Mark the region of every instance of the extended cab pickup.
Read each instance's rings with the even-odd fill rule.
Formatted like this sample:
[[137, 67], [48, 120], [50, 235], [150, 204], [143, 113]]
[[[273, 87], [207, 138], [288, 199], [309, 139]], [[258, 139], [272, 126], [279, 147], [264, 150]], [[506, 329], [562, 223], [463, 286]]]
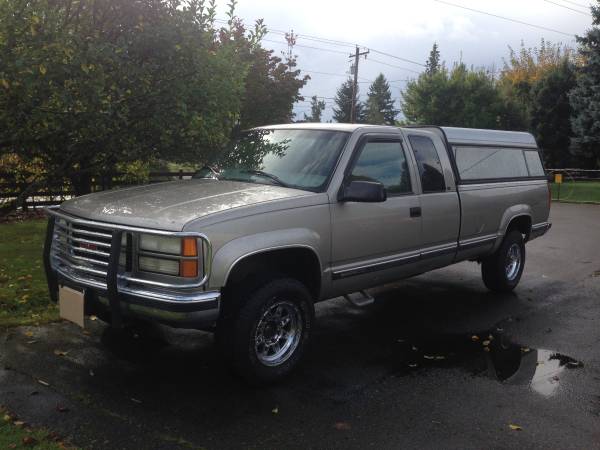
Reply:
[[344, 295], [357, 305], [371, 299], [364, 289], [467, 260], [481, 262], [484, 285], [495, 291], [508, 292], [518, 284], [525, 264], [525, 243], [547, 232], [551, 196], [536, 142], [529, 133], [437, 127], [394, 127], [339, 124], [294, 124], [254, 128], [232, 142], [215, 162], [199, 171], [193, 179], [96, 193], [69, 200], [51, 210], [45, 248], [45, 265], [51, 296], [60, 303], [61, 315], [82, 325], [84, 314], [94, 314], [117, 327], [134, 320], [154, 321], [177, 327], [214, 330], [226, 358], [235, 370], [254, 381], [272, 381], [290, 372], [305, 351], [314, 321], [314, 302]]

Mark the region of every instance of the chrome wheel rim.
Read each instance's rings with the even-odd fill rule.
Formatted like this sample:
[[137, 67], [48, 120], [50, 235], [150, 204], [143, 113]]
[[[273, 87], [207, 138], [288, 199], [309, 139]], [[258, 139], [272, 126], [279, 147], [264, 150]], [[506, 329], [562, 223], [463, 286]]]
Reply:
[[519, 272], [521, 265], [522, 258], [521, 249], [518, 244], [514, 243], [509, 248], [507, 253], [507, 257], [505, 269], [506, 273], [506, 277], [509, 281], [513, 281], [517, 276]]
[[287, 361], [294, 352], [299, 344], [302, 332], [302, 323], [300, 310], [295, 304], [288, 301], [277, 301], [266, 310], [261, 317], [256, 328], [254, 339], [254, 345], [257, 358], [263, 364], [267, 366], [277, 366]]

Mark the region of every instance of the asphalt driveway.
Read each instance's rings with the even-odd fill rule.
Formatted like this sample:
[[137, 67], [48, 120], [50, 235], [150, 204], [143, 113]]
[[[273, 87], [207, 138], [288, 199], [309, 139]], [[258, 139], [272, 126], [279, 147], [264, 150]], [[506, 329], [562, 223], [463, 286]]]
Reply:
[[104, 324], [91, 320], [85, 332], [68, 323], [55, 323], [39, 328], [19, 327], [0, 336], [0, 402], [28, 422], [52, 429], [83, 448], [381, 448], [600, 448], [600, 206], [555, 204], [552, 211], [553, 228], [548, 235], [529, 244], [525, 274], [514, 294], [492, 294], [484, 288], [476, 263], [464, 263], [374, 290], [376, 304], [358, 310], [340, 299], [324, 303], [317, 308], [317, 326], [311, 351], [299, 371], [278, 386], [253, 389], [230, 375], [219, 360], [209, 333], [165, 330], [170, 346], [142, 336], [117, 339]]

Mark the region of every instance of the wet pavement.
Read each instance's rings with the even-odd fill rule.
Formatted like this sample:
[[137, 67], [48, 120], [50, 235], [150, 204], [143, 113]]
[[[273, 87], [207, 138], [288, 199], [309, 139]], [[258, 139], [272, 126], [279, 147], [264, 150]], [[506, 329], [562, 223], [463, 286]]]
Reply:
[[224, 368], [208, 333], [161, 329], [163, 340], [150, 333], [118, 335], [98, 321], [89, 321], [85, 332], [65, 322], [37, 328], [14, 328], [0, 337], [0, 402], [28, 422], [50, 428], [84, 448], [491, 448], [600, 448], [600, 230], [600, 206], [559, 204], [553, 206], [551, 234], [529, 244], [525, 273], [518, 289], [510, 295], [491, 294], [483, 286], [476, 263], [464, 263], [370, 291], [377, 298], [374, 305], [358, 309], [339, 299], [317, 305], [317, 325], [311, 350], [299, 370], [281, 384], [264, 388], [248, 387]]

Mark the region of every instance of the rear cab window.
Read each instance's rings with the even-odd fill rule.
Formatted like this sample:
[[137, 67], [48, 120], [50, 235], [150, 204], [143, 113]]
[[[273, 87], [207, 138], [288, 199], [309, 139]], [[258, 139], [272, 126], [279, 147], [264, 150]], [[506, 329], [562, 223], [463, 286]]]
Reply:
[[414, 135], [409, 135], [408, 137], [416, 159], [422, 186], [423, 193], [445, 192], [446, 188], [442, 165], [438, 153], [432, 140], [426, 136]]

